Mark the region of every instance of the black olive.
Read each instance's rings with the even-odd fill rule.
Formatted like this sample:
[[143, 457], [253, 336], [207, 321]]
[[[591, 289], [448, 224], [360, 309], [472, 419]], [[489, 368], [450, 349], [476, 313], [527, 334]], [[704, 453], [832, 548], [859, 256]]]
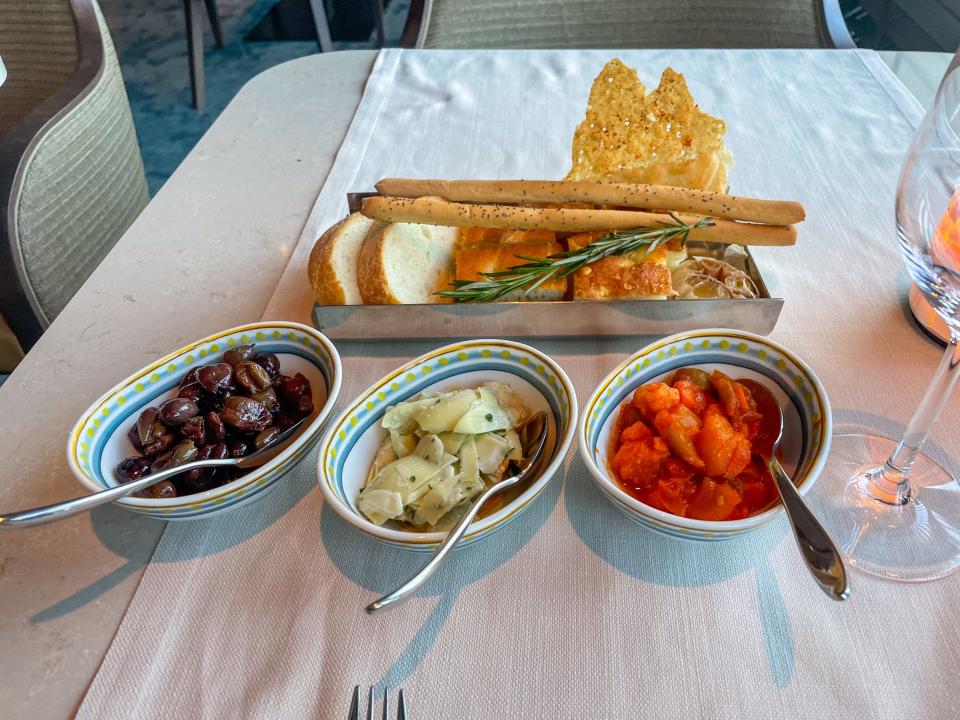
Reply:
[[281, 434], [281, 430], [277, 427], [270, 427], [258, 434], [254, 440], [254, 445], [257, 450], [259, 450], [273, 443]]
[[[220, 477], [217, 473], [218, 468], [195, 468], [177, 476], [173, 480], [180, 494], [187, 494], [204, 491], [216, 486]], [[228, 453], [225, 443], [208, 443], [199, 448], [195, 460], [224, 459], [228, 457]]]
[[197, 380], [205, 391], [214, 394], [222, 393], [228, 389], [231, 384], [233, 376], [233, 369], [228, 363], [217, 363], [198, 368]]
[[224, 410], [220, 412], [220, 417], [225, 424], [233, 427], [242, 432], [260, 432], [267, 428], [272, 422], [272, 415], [265, 405], [255, 400], [240, 396], [233, 396], [227, 399]]
[[152, 466], [153, 471], [157, 471], [179, 466], [195, 460], [198, 454], [198, 449], [191, 440], [183, 440], [170, 450], [159, 457], [155, 460]]
[[240, 363], [249, 359], [255, 354], [254, 345], [242, 345], [224, 352], [223, 358], [224, 362], [234, 367]]
[[167, 479], [140, 491], [137, 495], [148, 498], [161, 499], [172, 498], [177, 496], [177, 492], [173, 483]]
[[182, 388], [192, 384], [196, 384], [198, 381], [197, 377], [200, 367], [196, 367], [187, 372], [178, 384]]
[[184, 437], [192, 441], [195, 445], [199, 446], [205, 443], [207, 435], [204, 418], [199, 416], [196, 416], [191, 418], [179, 428]]
[[280, 431], [285, 431], [297, 423], [301, 418], [296, 412], [285, 410], [283, 410], [276, 415], [276, 426], [282, 430]]
[[141, 456], [127, 457], [119, 463], [116, 469], [116, 473], [121, 482], [129, 482], [149, 474], [151, 467], [149, 460]]
[[140, 447], [145, 446], [152, 442], [155, 437], [163, 432], [163, 426], [158, 424], [159, 413], [157, 408], [149, 407], [142, 411], [135, 426]]
[[235, 458], [239, 458], [247, 455], [250, 451], [245, 441], [240, 438], [231, 438], [227, 440], [226, 445], [229, 457]]
[[276, 413], [280, 411], [280, 405], [275, 389], [271, 387], [261, 392], [251, 394], [250, 397], [255, 400], [264, 404], [271, 413]]
[[172, 433], [167, 432], [154, 439], [149, 445], [144, 446], [143, 451], [146, 456], [153, 457], [158, 455], [164, 452], [173, 446], [177, 440], [176, 436]]
[[279, 361], [275, 353], [263, 352], [254, 355], [251, 359], [265, 369], [270, 376], [272, 380], [276, 380], [279, 376]]
[[307, 416], [313, 413], [314, 408], [311, 394], [305, 394], [298, 399], [297, 410], [302, 416]]
[[199, 408], [196, 402], [187, 398], [173, 398], [162, 403], [159, 408], [159, 415], [161, 422], [168, 426], [176, 426], [184, 423], [199, 412]]
[[203, 390], [199, 383], [192, 383], [181, 387], [178, 393], [178, 397], [193, 400], [199, 404], [202, 400], [204, 396]]
[[262, 392], [271, 386], [272, 381], [266, 370], [257, 363], [249, 361], [243, 361], [236, 365], [234, 369], [236, 382], [250, 394]]
[[212, 439], [223, 440], [226, 436], [226, 429], [220, 417], [214, 412], [208, 412], [205, 417], [206, 428], [208, 433]]
[[311, 395], [311, 387], [307, 378], [300, 373], [298, 373], [292, 377], [284, 376], [280, 376], [275, 384], [278, 394], [283, 405], [290, 408], [299, 410], [300, 400], [304, 395]]

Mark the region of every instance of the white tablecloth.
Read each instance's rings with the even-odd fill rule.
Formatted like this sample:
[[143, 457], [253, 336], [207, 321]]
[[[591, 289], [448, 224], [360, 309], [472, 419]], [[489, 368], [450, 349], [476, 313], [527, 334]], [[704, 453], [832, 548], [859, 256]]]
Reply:
[[[783, 521], [740, 541], [705, 546], [664, 539], [633, 525], [602, 498], [575, 452], [532, 509], [501, 533], [457, 553], [418, 598], [383, 616], [366, 617], [362, 606], [409, 575], [424, 559], [365, 539], [324, 507], [309, 459], [269, 498], [219, 519], [169, 526], [79, 714], [83, 718], [180, 717], [343, 717], [354, 684], [406, 687], [413, 718], [583, 717], [941, 717], [956, 716], [956, 679], [960, 666], [960, 633], [954, 620], [960, 577], [920, 586], [896, 585], [855, 574], [852, 599], [842, 605], [826, 598], [808, 576]], [[757, 250], [762, 273], [787, 302], [773, 336], [803, 356], [821, 376], [831, 397], [837, 429], [870, 429], [893, 436], [902, 428], [937, 363], [940, 351], [915, 331], [904, 314], [905, 273], [896, 244], [892, 210], [899, 165], [920, 117], [920, 108], [877, 57], [869, 51], [382, 51], [346, 140], [266, 316], [308, 320], [311, 301], [305, 274], [306, 257], [317, 233], [344, 214], [346, 191], [367, 189], [381, 176], [558, 178], [568, 169], [571, 134], [582, 117], [590, 82], [608, 58], [620, 55], [653, 88], [667, 63], [685, 74], [699, 105], [729, 122], [728, 144], [737, 160], [729, 181], [737, 194], [802, 200], [809, 212], [796, 248]], [[533, 342], [568, 369], [582, 400], [611, 368], [646, 339]], [[389, 369], [431, 347], [424, 343], [340, 344], [345, 374], [340, 406]], [[960, 467], [960, 402], [952, 402], [932, 435], [931, 454], [956, 473]], [[814, 505], [832, 501], [813, 490]]]

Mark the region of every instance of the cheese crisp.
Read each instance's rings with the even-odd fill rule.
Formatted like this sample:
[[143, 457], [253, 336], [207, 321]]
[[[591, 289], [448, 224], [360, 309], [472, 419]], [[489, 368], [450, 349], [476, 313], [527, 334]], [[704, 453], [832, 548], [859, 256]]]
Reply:
[[668, 67], [663, 73], [658, 88], [648, 95], [634, 70], [616, 58], [608, 63], [594, 81], [590, 94], [585, 118], [575, 131], [572, 147], [572, 166], [566, 180], [601, 180], [668, 185], [721, 192], [727, 190], [727, 167], [732, 159], [724, 144], [725, 122], [701, 111], [694, 101], [683, 76]]

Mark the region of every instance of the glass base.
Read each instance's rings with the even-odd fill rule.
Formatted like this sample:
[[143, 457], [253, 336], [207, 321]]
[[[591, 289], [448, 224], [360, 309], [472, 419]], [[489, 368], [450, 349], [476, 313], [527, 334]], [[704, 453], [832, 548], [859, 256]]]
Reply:
[[960, 485], [950, 473], [925, 455], [919, 455], [910, 471], [910, 493], [903, 504], [896, 504], [888, 494], [883, 502], [870, 484], [870, 476], [880, 468], [896, 447], [896, 442], [880, 436], [853, 434], [836, 434], [832, 440], [830, 457], [815, 489], [825, 506], [821, 519], [849, 565], [869, 574], [903, 582], [922, 582], [942, 578], [960, 569]]

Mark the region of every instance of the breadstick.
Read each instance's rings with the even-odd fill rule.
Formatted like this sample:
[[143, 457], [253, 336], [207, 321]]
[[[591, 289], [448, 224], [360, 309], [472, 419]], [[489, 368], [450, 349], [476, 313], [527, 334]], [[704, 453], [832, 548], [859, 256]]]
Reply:
[[[528, 208], [506, 205], [452, 203], [432, 196], [413, 199], [375, 196], [364, 198], [361, 213], [373, 219], [390, 222], [403, 222], [463, 227], [489, 227], [519, 230], [547, 230], [574, 232], [627, 230], [642, 226], [655, 227], [662, 223], [674, 223], [669, 215], [629, 210]], [[782, 246], [794, 245], [796, 238], [796, 228], [792, 226], [750, 224], [718, 219], [711, 226], [692, 230], [689, 239], [728, 244]], [[678, 218], [689, 224], [694, 224], [703, 219], [701, 215], [677, 214]]]
[[582, 181], [476, 180], [425, 180], [385, 178], [376, 184], [377, 190], [387, 196], [409, 197], [436, 196], [452, 201], [517, 204], [574, 202], [694, 213], [714, 217], [776, 225], [790, 225], [805, 219], [805, 209], [800, 202], [756, 199], [670, 186], [643, 184]]

